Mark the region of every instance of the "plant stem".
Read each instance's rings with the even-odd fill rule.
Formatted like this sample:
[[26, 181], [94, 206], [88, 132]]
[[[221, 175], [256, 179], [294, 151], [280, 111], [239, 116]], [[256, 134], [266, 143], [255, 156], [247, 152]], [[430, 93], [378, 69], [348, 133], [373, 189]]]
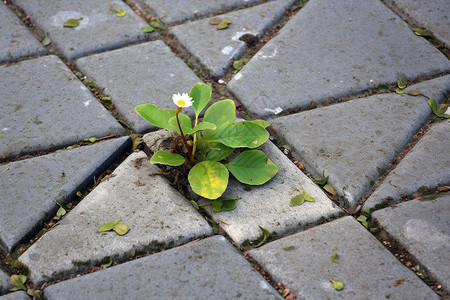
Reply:
[[178, 125], [182, 139], [188, 151], [189, 157], [190, 157], [190, 161], [191, 165], [192, 165], [194, 161], [193, 154], [191, 150], [191, 149], [187, 143], [185, 136], [183, 133], [180, 123], [179, 118], [179, 112], [181, 111], [181, 107], [178, 107], [176, 111], [176, 117]]
[[[195, 133], [194, 136], [193, 144], [193, 148], [192, 152], [195, 154], [197, 145], [197, 133]], [[197, 126], [198, 120], [198, 115], [196, 115], [194, 127]]]

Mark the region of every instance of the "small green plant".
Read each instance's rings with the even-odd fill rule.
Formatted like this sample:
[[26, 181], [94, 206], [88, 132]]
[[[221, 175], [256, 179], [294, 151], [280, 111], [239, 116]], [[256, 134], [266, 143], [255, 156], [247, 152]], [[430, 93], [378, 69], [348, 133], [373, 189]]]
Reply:
[[[169, 109], [163, 110], [152, 104], [139, 105], [135, 109], [138, 114], [153, 125], [169, 130], [175, 138], [181, 137], [183, 148], [180, 153], [172, 153], [158, 150], [151, 158], [150, 163], [175, 166], [187, 165], [191, 168], [188, 175], [188, 179], [193, 191], [204, 198], [217, 199], [223, 194], [228, 184], [229, 172], [231, 172], [238, 181], [250, 185], [261, 185], [273, 178], [278, 171], [278, 167], [260, 150], [251, 150], [243, 151], [228, 163], [220, 163], [226, 158], [237, 148], [256, 148], [268, 140], [269, 134], [265, 128], [270, 124], [264, 120], [242, 121], [236, 121], [235, 102], [229, 99], [216, 102], [207, 109], [204, 115], [203, 122], [199, 122], [199, 116], [210, 100], [212, 90], [207, 84], [197, 83], [191, 88], [189, 96], [187, 93], [173, 95], [173, 101], [177, 106], [176, 110]], [[191, 106], [196, 114], [194, 122], [185, 114], [181, 113], [182, 109]]]

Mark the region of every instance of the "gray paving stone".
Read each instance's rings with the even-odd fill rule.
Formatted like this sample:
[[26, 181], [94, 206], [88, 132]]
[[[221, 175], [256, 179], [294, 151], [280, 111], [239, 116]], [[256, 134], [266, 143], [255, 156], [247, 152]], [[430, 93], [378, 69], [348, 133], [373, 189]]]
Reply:
[[[284, 234], [298, 230], [305, 227], [343, 213], [324, 193], [324, 192], [305, 175], [272, 143], [268, 141], [260, 148], [279, 168], [277, 175], [269, 182], [261, 186], [250, 186], [239, 183], [231, 174], [228, 188], [224, 194], [224, 198], [231, 198], [242, 197], [236, 201], [236, 209], [230, 211], [214, 212], [210, 206], [204, 207], [211, 216], [227, 233], [237, 245], [241, 245], [245, 242], [258, 239], [262, 234], [259, 225], [270, 231], [271, 236]], [[307, 202], [299, 206], [289, 207], [290, 199], [304, 191], [314, 198], [316, 202]]]
[[[248, 252], [264, 269], [270, 273], [276, 282], [281, 282], [290, 290], [297, 295], [297, 299], [438, 299], [440, 298], [412, 272], [404, 266], [386, 249], [360, 224], [356, 220], [349, 216], [270, 243]], [[337, 280], [344, 283], [344, 289], [336, 291], [329, 279]], [[329, 257], [336, 252], [339, 263], [333, 262]]]
[[386, 232], [419, 261], [420, 266], [427, 268], [429, 275], [439, 281], [445, 290], [450, 291], [450, 220], [448, 217], [450, 213], [450, 195], [445, 196], [441, 196], [434, 200], [428, 201], [414, 200], [381, 210], [374, 212], [372, 216]]
[[[128, 256], [131, 251], [145, 251], [160, 247], [170, 247], [178, 242], [183, 243], [200, 236], [212, 234], [212, 229], [204, 219], [178, 191], [171, 187], [166, 179], [158, 175], [150, 175], [160, 170], [149, 163], [148, 158], [142, 151], [131, 155], [120, 165], [108, 179], [100, 184], [87, 196], [55, 227], [36, 242], [18, 259], [30, 269], [30, 278], [36, 286], [43, 281], [56, 278], [64, 274], [72, 273], [83, 268], [80, 264], [94, 264], [109, 256], [115, 259]], [[130, 231], [126, 235], [120, 236], [112, 231], [104, 235], [96, 231], [100, 225], [118, 220], [130, 227]]]
[[378, 204], [385, 202], [389, 196], [390, 204], [400, 199], [404, 193], [411, 194], [417, 192], [420, 188], [425, 187], [432, 189], [441, 186], [450, 185], [450, 152], [447, 150], [450, 149], [450, 121], [443, 122], [434, 124], [412, 150], [405, 157], [395, 169], [391, 171], [381, 184], [371, 195], [364, 204], [364, 208], [373, 208]]
[[0, 86], [4, 87], [2, 91], [2, 104], [0, 111], [0, 156], [10, 157], [27, 154], [43, 150], [52, 150], [76, 143], [93, 136], [102, 137], [114, 134], [123, 134], [123, 129], [120, 125], [65, 65], [56, 56], [52, 55], [20, 62], [7, 67], [0, 67]]
[[[123, 2], [119, 0], [101, 1], [103, 0], [83, 0], [79, 1], [63, 0], [31, 0], [16, 0], [15, 2], [21, 6], [33, 22], [37, 25], [37, 29], [43, 33], [48, 32], [50, 38], [52, 42], [51, 46], [57, 49], [65, 58], [69, 60], [89, 54], [100, 52], [117, 48], [141, 41], [145, 41], [153, 37], [153, 34], [143, 33], [142, 29], [148, 26], [146, 22], [134, 13], [132, 9]], [[70, 19], [78, 19], [83, 18], [78, 26], [74, 28], [63, 27], [63, 24]], [[118, 17], [111, 7], [118, 9], [124, 10], [128, 13], [123, 17]]]
[[435, 0], [423, 2], [424, 1], [398, 0], [394, 1], [388, 0], [387, 2], [393, 5], [393, 9], [397, 8], [396, 11], [400, 10], [401, 15], [413, 20], [416, 26], [421, 26], [431, 31], [434, 35], [448, 46], [450, 45], [450, 6], [447, 0]]
[[157, 128], [140, 117], [134, 110], [135, 106], [148, 103], [154, 104], [163, 109], [176, 108], [172, 101], [172, 94], [177, 93], [189, 92], [194, 84], [202, 81], [184, 63], [181, 59], [175, 56], [167, 46], [161, 41], [156, 41], [82, 58], [76, 61], [77, 67], [89, 77], [93, 79], [96, 84], [104, 89], [105, 93], [111, 96], [112, 100], [120, 114], [135, 132], [143, 132]]
[[203, 299], [209, 298], [220, 299], [283, 299], [246, 260], [231, 245], [223, 236], [215, 236], [210, 238], [176, 248], [90, 274], [53, 285], [45, 289], [44, 293], [48, 300], [65, 298], [76, 299]]
[[27, 238], [43, 225], [43, 223], [54, 215], [59, 207], [55, 202], [66, 203], [75, 197], [76, 192], [87, 185], [92, 184], [94, 177], [99, 175], [121, 154], [129, 148], [131, 143], [129, 137], [124, 137], [113, 140], [106, 141], [90, 146], [86, 146], [10, 163], [0, 166], [0, 186], [2, 191], [0, 217], [0, 244], [5, 251], [9, 252], [20, 242]]
[[10, 288], [10, 276], [6, 273], [0, 269], [0, 295], [1, 295], [8, 292]]
[[208, 69], [212, 76], [219, 78], [223, 76], [230, 66], [230, 59], [238, 59], [243, 55], [247, 48], [245, 42], [238, 40], [242, 35], [249, 34], [261, 38], [265, 31], [276, 23], [283, 16], [285, 12], [295, 1], [289, 0], [279, 0], [226, 14], [217, 16], [223, 20], [228, 19], [232, 21], [228, 28], [224, 30], [217, 30], [217, 25], [210, 25], [208, 19], [188, 23], [174, 27], [170, 31], [185, 48], [199, 61]]
[[0, 7], [0, 31], [3, 33], [0, 37], [0, 63], [15, 61], [31, 56], [43, 55], [48, 52], [43, 46], [21, 22], [7, 6], [2, 4]]
[[11, 293], [1, 296], [0, 299], [3, 300], [28, 300], [32, 299], [30, 296], [29, 297], [25, 291], [18, 291], [16, 292]]
[[239, 73], [229, 83], [228, 88], [247, 109], [260, 116], [269, 116], [279, 106], [284, 112], [294, 107], [304, 108], [312, 104], [320, 103], [329, 98], [339, 98], [351, 95], [373, 87], [376, 82], [387, 83], [395, 83], [400, 73], [411, 79], [439, 74], [450, 70], [450, 61], [433, 46], [424, 39], [415, 35], [409, 27], [380, 1], [358, 0], [333, 1], [311, 0], [281, 29], [279, 34], [265, 45]]
[[[304, 112], [274, 119], [270, 121], [276, 131], [287, 143], [293, 147], [293, 155], [305, 165], [306, 169], [318, 179], [324, 172], [329, 178], [329, 183], [333, 185], [339, 195], [343, 196], [348, 207], [353, 208], [370, 188], [390, 162], [403, 150], [407, 143], [427, 121], [431, 113], [426, 97], [402, 95], [391, 93], [371, 96]], [[446, 76], [411, 86], [410, 89], [419, 89], [426, 95], [438, 102], [443, 101], [445, 92], [450, 89], [450, 76]]]
[[137, 3], [144, 7], [147, 12], [153, 15], [160, 17], [166, 24], [170, 24], [205, 16], [219, 12], [223, 10], [230, 9], [248, 4], [254, 4], [260, 1], [258, 0], [229, 0], [225, 1], [215, 0], [192, 0], [188, 1], [166, 0], [136, 0]]

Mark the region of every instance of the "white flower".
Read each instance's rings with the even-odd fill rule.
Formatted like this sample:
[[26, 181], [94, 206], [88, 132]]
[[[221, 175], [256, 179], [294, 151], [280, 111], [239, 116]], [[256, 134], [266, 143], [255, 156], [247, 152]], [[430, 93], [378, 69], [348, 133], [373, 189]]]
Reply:
[[187, 107], [192, 106], [193, 102], [191, 97], [186, 93], [181, 94], [177, 93], [179, 94], [173, 94], [172, 98], [174, 103], [179, 107]]

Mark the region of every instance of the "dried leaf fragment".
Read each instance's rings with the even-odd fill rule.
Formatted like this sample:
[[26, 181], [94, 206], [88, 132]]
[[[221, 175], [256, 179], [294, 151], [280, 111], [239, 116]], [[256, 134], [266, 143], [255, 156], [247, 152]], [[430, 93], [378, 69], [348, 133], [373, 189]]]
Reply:
[[220, 18], [216, 17], [209, 19], [209, 24], [214, 25], [219, 25], [222, 21]]

